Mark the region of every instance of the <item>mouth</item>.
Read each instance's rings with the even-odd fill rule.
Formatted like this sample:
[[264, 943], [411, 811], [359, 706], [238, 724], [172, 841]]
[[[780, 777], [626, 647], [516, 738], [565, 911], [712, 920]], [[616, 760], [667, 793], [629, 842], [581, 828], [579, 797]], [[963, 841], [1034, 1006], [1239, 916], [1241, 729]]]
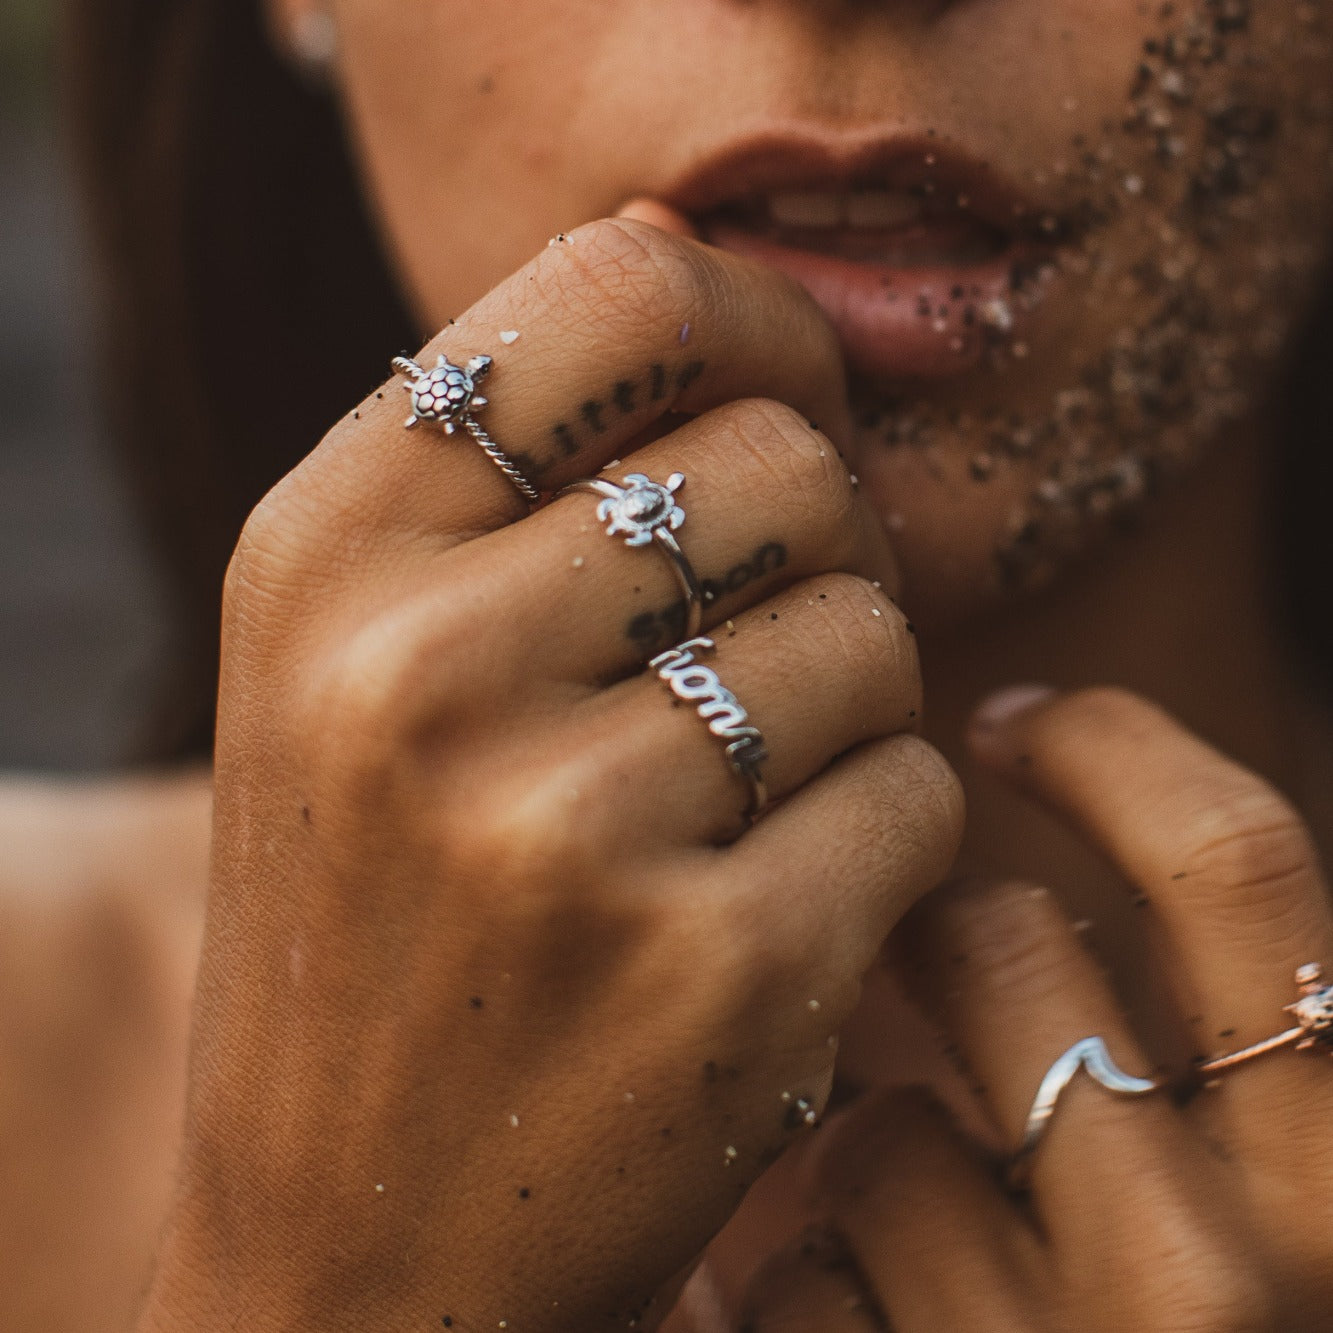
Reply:
[[849, 146], [805, 137], [769, 136], [718, 151], [661, 197], [690, 218], [705, 241], [784, 271], [813, 295], [837, 330], [851, 368], [875, 379], [941, 378], [960, 373], [997, 354], [1026, 355], [1026, 333], [1056, 278], [1055, 252], [1073, 236], [1070, 220], [1019, 192], [987, 165], [932, 137], [896, 138]]

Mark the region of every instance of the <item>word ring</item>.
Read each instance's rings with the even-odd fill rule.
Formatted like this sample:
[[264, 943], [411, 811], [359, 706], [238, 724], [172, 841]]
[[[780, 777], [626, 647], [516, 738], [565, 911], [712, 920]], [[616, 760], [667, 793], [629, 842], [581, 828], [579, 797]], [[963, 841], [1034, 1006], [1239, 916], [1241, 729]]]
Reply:
[[750, 785], [751, 800], [746, 812], [748, 818], [753, 821], [767, 804], [768, 792], [759, 767], [768, 756], [761, 732], [749, 723], [748, 714], [732, 692], [725, 687], [712, 669], [699, 663], [697, 655], [715, 651], [716, 643], [706, 636], [689, 640], [653, 658], [648, 665], [680, 700], [696, 705], [697, 714], [707, 723], [711, 733], [726, 742], [724, 752], [732, 769]]

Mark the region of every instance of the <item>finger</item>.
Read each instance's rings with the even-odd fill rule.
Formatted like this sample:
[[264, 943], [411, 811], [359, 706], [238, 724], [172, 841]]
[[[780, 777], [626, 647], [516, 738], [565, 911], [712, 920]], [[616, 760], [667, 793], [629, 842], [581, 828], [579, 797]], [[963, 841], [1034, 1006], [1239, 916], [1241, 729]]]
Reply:
[[[903, 951], [914, 960], [908, 978], [955, 1044], [1008, 1143], [1018, 1148], [1037, 1089], [1056, 1059], [1082, 1039], [1101, 1036], [1116, 1067], [1134, 1077], [1146, 1077], [1151, 1071], [1103, 976], [1048, 891], [1017, 883], [970, 883], [934, 894], [904, 925]], [[1203, 1244], [1198, 1200], [1218, 1168], [1166, 1095], [1126, 1098], [1108, 1091], [1083, 1070], [1065, 1089], [1029, 1163], [1034, 1204], [1045, 1230], [1063, 1258], [1129, 1266], [1152, 1245]]]
[[979, 711], [970, 735], [972, 749], [985, 763], [1065, 817], [1111, 858], [1144, 895], [1163, 923], [1190, 992], [1190, 1014], [1202, 1014], [1208, 1046], [1232, 1049], [1272, 1035], [1289, 1025], [1281, 1007], [1295, 1000], [1294, 969], [1311, 961], [1333, 964], [1333, 921], [1314, 843], [1295, 809], [1268, 783], [1225, 758], [1154, 706], [1122, 690], [1098, 689], [1057, 697], [1008, 696]]
[[906, 910], [947, 874], [963, 832], [963, 795], [958, 779], [940, 754], [917, 736], [899, 735], [857, 746], [785, 801], [732, 846], [715, 853], [722, 891], [748, 895], [741, 905], [764, 920], [765, 950], [775, 957], [790, 957], [805, 983], [805, 1021], [823, 1025], [831, 1035], [855, 1006], [861, 981], [888, 934]]
[[[695, 413], [742, 396], [785, 400], [840, 442], [847, 439], [849, 418], [837, 339], [814, 303], [794, 283], [771, 270], [637, 221], [610, 219], [587, 225], [558, 240], [443, 331], [416, 359], [432, 367], [440, 354], [461, 366], [478, 354], [494, 358], [482, 392], [490, 402], [478, 416], [490, 436], [538, 488], [547, 491], [597, 471], [626, 450], [646, 428], [672, 412]], [[401, 375], [371, 396], [339, 424], [302, 469], [324, 510], [352, 511], [369, 531], [457, 539], [510, 522], [527, 512], [512, 486], [464, 433], [447, 438], [433, 426], [404, 430], [410, 407]]]
[[619, 210], [616, 217], [642, 222], [679, 236], [700, 239], [699, 232], [685, 215], [657, 200], [649, 198], [634, 198]]
[[[605, 689], [582, 683], [552, 689], [544, 654], [562, 652], [558, 644], [475, 643], [489, 607], [500, 603], [487, 581], [455, 578], [405, 607], [391, 607], [336, 654], [334, 686], [393, 702], [393, 734], [405, 738], [448, 734], [456, 747], [477, 746], [469, 762], [524, 807], [535, 801], [616, 844], [625, 826], [635, 829], [637, 846], [699, 846], [731, 841], [743, 830], [754, 790], [727, 759], [731, 739], [709, 729], [729, 723], [679, 699], [654, 670], [641, 671]], [[868, 740], [918, 728], [922, 706], [920, 671], [912, 626], [879, 586], [851, 574], [837, 573], [803, 581], [725, 622], [715, 633], [714, 650], [691, 652], [748, 715], [734, 725], [758, 729], [767, 757], [758, 765], [772, 803], [801, 787], [845, 750]], [[477, 700], [503, 701], [501, 711], [478, 710]], [[510, 614], [517, 631], [526, 631], [521, 614]], [[532, 680], [548, 682], [543, 689], [526, 688]]]
[[855, 1263], [840, 1240], [817, 1227], [764, 1263], [753, 1277], [741, 1311], [740, 1328], [757, 1333], [884, 1333], [889, 1328], [862, 1280]]
[[813, 1159], [815, 1176], [837, 1232], [844, 1238], [870, 1290], [898, 1333], [931, 1333], [943, 1329], [966, 1329], [981, 1333], [1024, 1333], [1046, 1325], [1038, 1316], [1038, 1292], [1047, 1286], [1035, 1280], [1045, 1263], [1037, 1237], [1000, 1192], [993, 1174], [954, 1128], [943, 1108], [927, 1093], [913, 1088], [871, 1093], [827, 1126]]
[[[915, 641], [901, 612], [874, 586], [851, 575], [837, 574], [804, 581], [737, 617], [716, 640], [716, 652], [691, 652], [695, 662], [711, 671], [749, 714], [747, 724], [759, 729], [767, 756], [760, 765], [770, 801], [779, 801], [818, 774], [837, 756], [861, 742], [916, 728], [921, 706], [921, 686]], [[715, 735], [693, 705], [678, 700], [652, 670], [622, 682], [594, 703], [595, 724], [582, 717], [571, 724], [614, 737], [626, 769], [658, 775], [656, 781], [631, 786], [621, 794], [617, 812], [645, 836], [692, 843], [734, 839], [752, 790], [733, 770], [725, 756], [726, 737]]]
[[[883, 526], [854, 485], [831, 443], [791, 409], [773, 401], [751, 400], [715, 409], [633, 456], [633, 469], [660, 483], [677, 473], [686, 479], [674, 497], [685, 519], [674, 535], [700, 582], [705, 626], [712, 627], [796, 581], [831, 570], [847, 570], [896, 590], [897, 571]], [[628, 549], [622, 534], [609, 538], [595, 496], [576, 493], [561, 499], [522, 524], [503, 529], [447, 554], [440, 567], [450, 578], [431, 582], [485, 590], [486, 602], [506, 607], [515, 661], [522, 661], [525, 681], [570, 680], [601, 683], [610, 680], [687, 637], [686, 605], [674, 563], [656, 543]], [[533, 644], [540, 645], [539, 673], [531, 673]]]

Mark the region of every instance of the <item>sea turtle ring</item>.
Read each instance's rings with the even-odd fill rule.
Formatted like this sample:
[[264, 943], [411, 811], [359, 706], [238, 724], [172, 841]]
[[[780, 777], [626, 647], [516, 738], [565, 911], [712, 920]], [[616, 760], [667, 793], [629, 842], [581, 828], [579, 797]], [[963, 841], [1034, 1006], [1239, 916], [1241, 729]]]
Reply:
[[674, 576], [684, 598], [684, 638], [694, 638], [701, 628], [703, 596], [697, 575], [674, 534], [685, 522], [685, 513], [675, 497], [687, 479], [680, 473], [673, 473], [665, 483], [656, 483], [640, 472], [625, 475], [620, 486], [604, 478], [577, 479], [557, 493], [556, 499], [575, 492], [590, 493], [600, 497], [596, 512], [599, 521], [607, 524], [606, 535], [613, 537], [623, 536], [625, 545], [631, 547], [654, 545], [667, 556]]
[[471, 358], [464, 367], [456, 365], [440, 354], [435, 367], [428, 370], [406, 356], [394, 357], [392, 364], [394, 370], [408, 378], [404, 389], [411, 395], [412, 414], [404, 424], [411, 429], [423, 421], [440, 425], [448, 436], [460, 429], [466, 431], [530, 504], [538, 503], [540, 494], [508, 455], [504, 453], [477, 421], [474, 414], [489, 403], [477, 390], [492, 368], [492, 358], [483, 355]]

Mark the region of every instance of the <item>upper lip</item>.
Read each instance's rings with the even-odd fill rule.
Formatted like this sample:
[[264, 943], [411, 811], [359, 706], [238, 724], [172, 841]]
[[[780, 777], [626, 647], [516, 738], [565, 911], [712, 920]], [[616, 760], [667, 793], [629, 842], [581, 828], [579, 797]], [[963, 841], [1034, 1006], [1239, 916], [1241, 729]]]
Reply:
[[912, 133], [843, 137], [814, 132], [770, 130], [717, 146], [676, 177], [657, 197], [694, 219], [780, 191], [882, 189], [928, 192], [955, 206], [961, 198], [965, 210], [980, 221], [1011, 236], [1033, 235], [1047, 242], [1066, 238], [1071, 219], [1021, 190], [990, 163], [937, 136]]

